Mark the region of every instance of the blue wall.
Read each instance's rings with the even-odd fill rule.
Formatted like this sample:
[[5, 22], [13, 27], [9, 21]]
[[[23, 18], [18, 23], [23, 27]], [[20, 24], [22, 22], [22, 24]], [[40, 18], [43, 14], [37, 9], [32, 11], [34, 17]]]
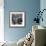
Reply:
[[[31, 32], [32, 26], [32, 25], [34, 22], [33, 21], [34, 17], [38, 16], [34, 13], [37, 11], [39, 11], [40, 7], [40, 1], [38, 0], [4, 0], [4, 21], [5, 19], [4, 24], [4, 30], [5, 40], [10, 41], [17, 41], [21, 38], [25, 36], [30, 30]], [[9, 25], [9, 12], [12, 11], [24, 11], [26, 15], [26, 23], [25, 27], [21, 28], [10, 28]]]
[[[40, 25], [44, 26], [45, 28], [46, 26], [46, 10], [43, 12], [42, 18], [43, 16], [43, 21], [44, 22], [40, 21]], [[46, 0], [41, 0], [40, 3], [40, 10], [43, 11], [41, 10], [46, 9], [46, 4]]]

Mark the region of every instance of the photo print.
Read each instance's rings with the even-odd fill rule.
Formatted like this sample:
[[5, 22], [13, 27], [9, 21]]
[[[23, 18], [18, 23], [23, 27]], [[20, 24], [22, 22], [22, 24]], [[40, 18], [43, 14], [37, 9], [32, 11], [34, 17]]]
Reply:
[[13, 27], [23, 27], [25, 24], [25, 13], [23, 12], [10, 12], [10, 26]]

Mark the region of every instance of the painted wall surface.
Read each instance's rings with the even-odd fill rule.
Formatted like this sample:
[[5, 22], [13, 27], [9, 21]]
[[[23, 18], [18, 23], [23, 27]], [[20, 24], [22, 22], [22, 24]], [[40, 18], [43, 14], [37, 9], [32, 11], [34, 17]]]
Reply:
[[[41, 25], [46, 27], [46, 10], [43, 12], [42, 18], [43, 16], [43, 23], [41, 20], [40, 25]], [[40, 3], [40, 7], [41, 11], [44, 9], [46, 9], [46, 4], [46, 0], [41, 0]]]
[[[5, 19], [4, 24], [4, 34], [5, 38], [4, 36], [5, 40], [10, 41], [18, 41], [19, 39], [24, 37], [28, 32], [32, 30], [32, 25], [34, 22], [33, 21], [34, 17], [38, 16], [35, 14], [35, 13], [39, 11], [40, 7], [40, 1], [38, 0], [4, 0], [4, 21]], [[26, 16], [26, 23], [25, 27], [21, 28], [13, 28], [9, 27], [9, 15], [10, 11], [24, 11]]]

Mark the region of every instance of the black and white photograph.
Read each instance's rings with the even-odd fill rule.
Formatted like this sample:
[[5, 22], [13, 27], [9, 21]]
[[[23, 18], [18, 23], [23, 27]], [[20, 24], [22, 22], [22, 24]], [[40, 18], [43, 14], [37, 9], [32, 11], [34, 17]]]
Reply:
[[10, 26], [13, 27], [24, 27], [25, 23], [25, 13], [23, 12], [10, 12]]

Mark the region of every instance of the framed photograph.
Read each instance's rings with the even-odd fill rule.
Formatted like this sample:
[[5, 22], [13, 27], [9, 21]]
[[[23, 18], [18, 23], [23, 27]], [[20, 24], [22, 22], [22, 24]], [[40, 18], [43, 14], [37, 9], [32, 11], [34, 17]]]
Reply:
[[10, 12], [10, 27], [24, 27], [25, 25], [25, 13], [23, 12]]

